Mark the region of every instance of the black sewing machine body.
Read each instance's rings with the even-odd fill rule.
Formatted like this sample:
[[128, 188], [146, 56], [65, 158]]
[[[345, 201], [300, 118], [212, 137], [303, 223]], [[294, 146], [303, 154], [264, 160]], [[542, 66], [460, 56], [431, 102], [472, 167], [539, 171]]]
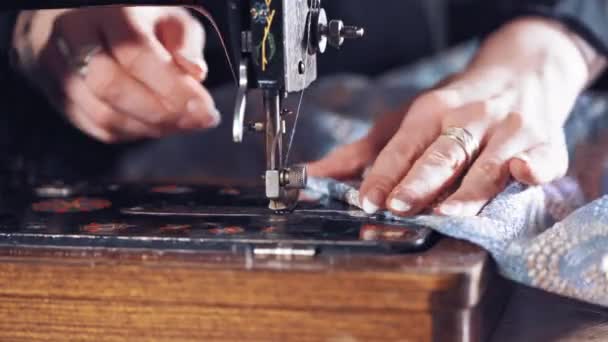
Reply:
[[69, 247], [139, 248], [161, 250], [227, 250], [250, 250], [257, 254], [307, 255], [312, 256], [318, 253], [349, 252], [393, 253], [419, 251], [427, 247], [432, 240], [430, 228], [406, 226], [377, 218], [367, 217], [362, 211], [322, 198], [304, 196], [297, 210], [287, 215], [278, 215], [264, 206], [264, 198], [259, 196], [259, 189], [221, 186], [153, 185], [68, 185], [56, 183], [37, 187], [19, 196], [11, 196], [4, 204], [4, 212], [0, 219], [0, 244]]

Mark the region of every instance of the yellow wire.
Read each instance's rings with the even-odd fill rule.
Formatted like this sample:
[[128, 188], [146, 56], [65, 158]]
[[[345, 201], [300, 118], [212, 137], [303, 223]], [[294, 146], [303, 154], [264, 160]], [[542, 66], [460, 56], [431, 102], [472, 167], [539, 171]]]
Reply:
[[[272, 9], [272, 12], [268, 15], [266, 27], [264, 29], [264, 33], [262, 41], [262, 71], [265, 71], [267, 66], [268, 62], [266, 54], [266, 44], [268, 37], [270, 33], [270, 29], [273, 23], [274, 16], [276, 11]], [[267, 6], [269, 9], [272, 3], [272, 0], [265, 0]]]

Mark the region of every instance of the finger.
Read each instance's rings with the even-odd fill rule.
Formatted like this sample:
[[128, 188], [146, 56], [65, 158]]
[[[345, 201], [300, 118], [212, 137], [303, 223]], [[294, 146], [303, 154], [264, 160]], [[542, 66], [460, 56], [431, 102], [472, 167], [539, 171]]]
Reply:
[[360, 190], [363, 209], [368, 213], [373, 213], [383, 207], [389, 194], [410, 169], [415, 161], [433, 141], [438, 135], [441, 129], [440, 113], [448, 109], [451, 103], [440, 91], [432, 91], [414, 101], [397, 132], [380, 153], [361, 186]]
[[172, 55], [176, 64], [181, 67], [184, 71], [201, 81], [205, 78], [208, 71], [207, 65], [204, 59], [203, 52], [205, 38], [205, 34], [203, 29], [199, 22], [186, 11], [181, 9], [176, 9], [164, 18], [163, 18], [156, 24], [155, 31], [156, 35], [161, 43]]
[[510, 160], [509, 165], [510, 172], [514, 179], [528, 185], [538, 185], [550, 182], [554, 180], [562, 177], [566, 174], [568, 167], [568, 152], [562, 132], [560, 132], [557, 137], [546, 143], [541, 144], [519, 154]]
[[[126, 139], [131, 140], [136, 138], [151, 137], [158, 137], [161, 133], [158, 129], [132, 119], [127, 115], [119, 113], [96, 97], [87, 86], [81, 77], [77, 76], [65, 60], [65, 56], [60, 53], [55, 44], [51, 42], [43, 53], [43, 62], [54, 81], [54, 87], [58, 90], [52, 89], [47, 90], [48, 94], [60, 92], [65, 100], [54, 100], [54, 102], [61, 102], [63, 111], [70, 121], [83, 121], [70, 117], [74, 112], [80, 115], [85, 114], [91, 123], [96, 126], [99, 131], [106, 131], [112, 133], [112, 138], [101, 138], [103, 142], [112, 143]], [[74, 103], [79, 110], [68, 111], [65, 104]], [[88, 133], [95, 137], [106, 136], [102, 134], [92, 134], [89, 128]], [[51, 39], [56, 39], [54, 34]]]
[[459, 145], [451, 139], [441, 135], [424, 153], [417, 161], [401, 182], [394, 188], [387, 202], [387, 206], [390, 210], [399, 215], [414, 214], [422, 210], [436, 198], [439, 196], [443, 189], [454, 183], [454, 182], [466, 166], [467, 155]]
[[[207, 90], [202, 87], [196, 79], [185, 73], [174, 63], [171, 55], [154, 35], [154, 33], [134, 26], [143, 20], [135, 15], [127, 13], [127, 15], [112, 15], [107, 18], [107, 23], [101, 26], [106, 42], [106, 46], [111, 47], [111, 54], [128, 74], [144, 84], [158, 95], [162, 104], [172, 112], [177, 113], [176, 121], [185, 117], [202, 122], [210, 122], [219, 123], [220, 115], [211, 96]], [[113, 27], [122, 27], [121, 31], [113, 28]]]
[[329, 177], [340, 179], [348, 179], [357, 178], [363, 176], [364, 171], [368, 170], [371, 165], [382, 148], [396, 132], [403, 118], [403, 112], [394, 112], [383, 116], [372, 128], [366, 137], [355, 142], [338, 148], [319, 161], [313, 162], [308, 165], [308, 170], [309, 174], [314, 176]]
[[143, 138], [160, 138], [164, 133], [159, 129], [155, 127], [133, 119], [124, 113], [116, 111], [111, 107], [100, 101], [96, 103], [91, 104], [87, 112], [92, 121], [99, 127], [103, 129], [109, 130], [117, 134], [121, 138], [117, 141], [112, 142], [121, 142], [132, 141]]
[[204, 59], [198, 59], [198, 58], [183, 54], [178, 52], [173, 54], [174, 61], [182, 69], [200, 82], [206, 79], [208, 72], [208, 66]]
[[[117, 129], [109, 129], [99, 124], [97, 118], [99, 113], [89, 111], [75, 104], [74, 102], [68, 101], [66, 104], [66, 115], [68, 119], [74, 126], [78, 128], [86, 134], [102, 142], [109, 144], [132, 141], [145, 137], [157, 137], [150, 133], [148, 128], [137, 121], [127, 119], [124, 122], [124, 127]], [[119, 116], [124, 114], [113, 112], [107, 115], [114, 115]]]
[[48, 82], [46, 86], [42, 89], [47, 96], [50, 103], [62, 113], [69, 122], [85, 134], [97, 140], [107, 143], [113, 143], [119, 141], [119, 136], [114, 132], [98, 127], [91, 119], [89, 113], [83, 108], [65, 96], [60, 90], [55, 87], [51, 87], [52, 83]]
[[425, 130], [419, 127], [421, 123], [413, 121], [404, 124], [401, 129], [382, 151], [369, 171], [361, 186], [360, 192], [362, 196], [362, 205], [365, 212], [371, 214], [384, 207], [387, 196], [409, 170], [417, 157], [421, 154], [424, 149], [432, 140], [433, 128], [429, 128]]
[[95, 139], [107, 143], [111, 143], [119, 141], [120, 137], [115, 133], [102, 128], [96, 125], [91, 119], [89, 113], [72, 101], [68, 100], [64, 105], [66, 117], [76, 127], [86, 134]]
[[537, 143], [535, 138], [531, 138], [529, 132], [521, 131], [521, 120], [517, 115], [513, 115], [500, 125], [496, 127], [484, 150], [466, 174], [458, 190], [441, 204], [437, 210], [441, 214], [453, 216], [474, 216], [494, 197], [505, 188], [510, 175], [508, 162], [513, 156]]
[[93, 57], [89, 66], [89, 72], [85, 78], [85, 82], [97, 97], [112, 107], [117, 111], [125, 113], [135, 120], [162, 129], [167, 133], [173, 132], [176, 128], [183, 129], [206, 128], [216, 127], [219, 123], [213, 118], [208, 116], [201, 120], [195, 120], [199, 117], [191, 118], [192, 125], [188, 126], [181, 124], [185, 120], [176, 119], [175, 115], [167, 110], [158, 99], [158, 95], [126, 73], [118, 63], [106, 53], [102, 52]]
[[308, 175], [322, 177], [329, 177], [339, 179], [353, 179], [361, 176], [364, 170], [374, 159], [376, 152], [374, 148], [370, 145], [369, 140], [364, 138], [354, 143], [339, 147], [321, 160], [310, 163], [307, 166]]
[[[83, 77], [84, 82], [93, 93], [115, 111], [127, 114], [131, 119], [162, 129], [167, 133], [175, 130], [174, 115], [166, 110], [157, 98], [157, 95], [148, 89], [142, 84], [127, 74], [115, 60], [107, 54], [105, 48], [101, 48], [101, 50], [93, 54], [87, 66], [87, 73]], [[85, 26], [78, 30], [70, 30], [74, 23], [70, 16], [65, 16], [57, 21], [57, 27], [58, 35], [65, 39], [67, 45], [72, 54], [80, 54], [79, 49], [88, 49], [93, 46], [101, 46], [101, 36], [90, 26]], [[206, 127], [208, 123], [199, 123], [198, 128]]]
[[[432, 203], [443, 191], [454, 183], [464, 170], [469, 159], [474, 157], [466, 153], [474, 153], [474, 151], [466, 151], [455, 139], [441, 134], [416, 162], [408, 173], [392, 191], [387, 202], [387, 207], [395, 213], [401, 215], [418, 213]], [[487, 108], [476, 103], [462, 107], [446, 114], [443, 125], [442, 130], [452, 127], [462, 128], [468, 133], [476, 144], [480, 145], [483, 141], [485, 134], [491, 123]]]

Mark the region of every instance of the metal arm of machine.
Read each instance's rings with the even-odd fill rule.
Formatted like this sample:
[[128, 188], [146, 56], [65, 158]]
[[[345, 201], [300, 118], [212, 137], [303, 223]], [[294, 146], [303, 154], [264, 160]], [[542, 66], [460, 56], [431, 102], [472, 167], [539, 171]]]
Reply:
[[[235, 107], [233, 127], [233, 141], [242, 143], [244, 131], [248, 128], [253, 131], [265, 133], [266, 149], [265, 194], [270, 201], [269, 208], [278, 211], [290, 210], [295, 206], [299, 190], [306, 187], [306, 167], [288, 165], [284, 153], [283, 138], [287, 134], [284, 114], [291, 112], [283, 107], [283, 99], [290, 93], [302, 91], [310, 85], [317, 77], [317, 53], [323, 53], [328, 43], [338, 49], [346, 39], [363, 37], [363, 29], [345, 25], [339, 20], [328, 21], [320, 0], [252, 0], [246, 1], [232, 0], [228, 2], [232, 20], [230, 28], [238, 28], [238, 32], [232, 32], [232, 37], [237, 39], [236, 48], [239, 67], [239, 86]], [[262, 89], [264, 102], [265, 122], [245, 124], [245, 116], [247, 93], [251, 89]]]

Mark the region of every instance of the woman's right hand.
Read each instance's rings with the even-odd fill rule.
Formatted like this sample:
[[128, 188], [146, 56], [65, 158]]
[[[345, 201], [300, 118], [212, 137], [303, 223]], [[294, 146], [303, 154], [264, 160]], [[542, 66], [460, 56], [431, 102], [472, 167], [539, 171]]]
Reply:
[[216, 127], [220, 121], [220, 115], [210, 94], [200, 83], [206, 78], [207, 68], [203, 55], [205, 35], [201, 24], [185, 10], [177, 7], [105, 7], [64, 10], [45, 10], [25, 11], [20, 14], [14, 34], [13, 44], [16, 51], [18, 67], [45, 93], [50, 102], [62, 112], [71, 123], [87, 134], [103, 142], [112, 143], [162, 136], [186, 130]]
[[555, 22], [537, 18], [521, 18], [506, 25], [485, 40], [469, 66], [433, 89], [423, 93], [402, 111], [383, 118], [365, 138], [336, 150], [327, 157], [309, 165], [309, 175], [342, 178], [358, 178], [366, 167], [371, 166], [360, 188], [361, 206], [370, 215], [381, 209], [387, 209], [398, 215], [414, 215], [436, 206], [436, 213], [454, 216], [475, 216], [493, 198], [504, 190], [510, 179], [533, 185], [549, 182], [564, 175], [568, 167], [568, 154], [562, 128], [579, 95], [605, 64], [605, 58], [594, 51], [590, 54], [582, 53], [579, 37]]

